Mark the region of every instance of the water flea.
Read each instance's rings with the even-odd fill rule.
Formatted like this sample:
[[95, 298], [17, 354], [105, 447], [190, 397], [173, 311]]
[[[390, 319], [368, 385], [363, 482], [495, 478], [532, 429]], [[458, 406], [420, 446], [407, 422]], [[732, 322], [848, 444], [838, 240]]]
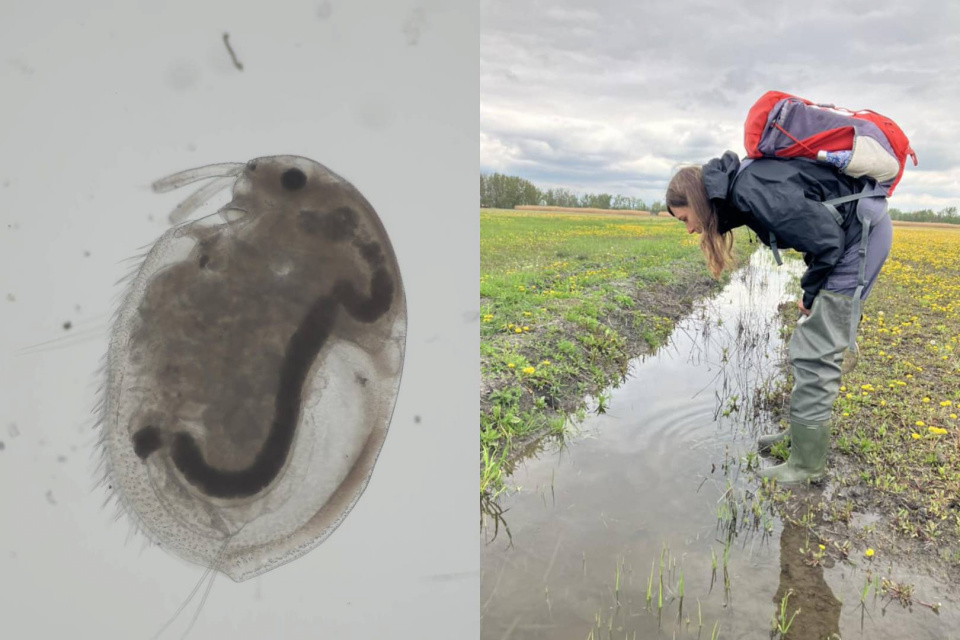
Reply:
[[[155, 182], [154, 191], [167, 192], [195, 182], [203, 184], [170, 214], [174, 225], [157, 240], [131, 278], [112, 329], [100, 419], [106, 487], [150, 541], [178, 556], [239, 582], [260, 575], [304, 555], [332, 534], [363, 494], [386, 436], [399, 387], [406, 337], [406, 304], [399, 268], [387, 234], [373, 207], [354, 186], [319, 163], [299, 156], [272, 156], [187, 170]], [[231, 188], [231, 200], [217, 211], [202, 211], [207, 200]], [[369, 246], [377, 246], [377, 260], [371, 260]]]

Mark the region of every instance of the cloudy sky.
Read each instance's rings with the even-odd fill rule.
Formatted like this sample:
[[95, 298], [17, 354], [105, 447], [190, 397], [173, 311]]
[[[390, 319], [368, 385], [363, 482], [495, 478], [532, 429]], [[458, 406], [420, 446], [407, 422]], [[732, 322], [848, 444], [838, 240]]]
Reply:
[[625, 0], [481, 0], [481, 170], [521, 176], [542, 187], [559, 186], [575, 190], [639, 196], [649, 202], [662, 198], [669, 177], [679, 163], [702, 163], [730, 148], [743, 156], [742, 126], [749, 107], [767, 90], [777, 90], [853, 109], [873, 109], [893, 119], [906, 131], [920, 164], [909, 163], [890, 205], [905, 210], [960, 205], [960, 4], [946, 0], [905, 3], [876, 0], [781, 2], [758, 1], [728, 2]]

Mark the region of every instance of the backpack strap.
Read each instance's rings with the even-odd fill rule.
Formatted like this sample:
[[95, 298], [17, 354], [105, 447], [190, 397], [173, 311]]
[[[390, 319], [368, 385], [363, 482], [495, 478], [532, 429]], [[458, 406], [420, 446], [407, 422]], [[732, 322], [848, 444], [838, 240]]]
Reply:
[[776, 237], [773, 231], [769, 231], [769, 245], [774, 258], [776, 262], [777, 266], [781, 266], [783, 263], [777, 247]]
[[[856, 353], [856, 336], [861, 314], [861, 298], [865, 285], [865, 276], [866, 256], [871, 220], [866, 216], [862, 216], [857, 213], [862, 225], [862, 231], [858, 251], [858, 276], [857, 285], [853, 298], [853, 306], [851, 315], [848, 347], [852, 353]], [[859, 200], [866, 197], [875, 197], [875, 193], [868, 193], [869, 183], [865, 183], [860, 193], [850, 195], [825, 201], [822, 203], [831, 213], [838, 222], [842, 223], [842, 217], [837, 209], [836, 205]]]

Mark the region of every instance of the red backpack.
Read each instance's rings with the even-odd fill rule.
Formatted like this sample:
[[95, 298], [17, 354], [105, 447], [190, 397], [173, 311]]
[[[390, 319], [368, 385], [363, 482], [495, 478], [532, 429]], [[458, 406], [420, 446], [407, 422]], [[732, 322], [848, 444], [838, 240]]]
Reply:
[[744, 129], [744, 144], [749, 158], [771, 157], [780, 158], [804, 157], [830, 163], [845, 173], [854, 177], [869, 176], [886, 189], [887, 196], [891, 196], [902, 176], [907, 156], [911, 157], [916, 167], [917, 158], [905, 134], [892, 120], [873, 111], [863, 110], [855, 112], [828, 104], [816, 104], [808, 100], [777, 91], [770, 91], [763, 95], [749, 110]]

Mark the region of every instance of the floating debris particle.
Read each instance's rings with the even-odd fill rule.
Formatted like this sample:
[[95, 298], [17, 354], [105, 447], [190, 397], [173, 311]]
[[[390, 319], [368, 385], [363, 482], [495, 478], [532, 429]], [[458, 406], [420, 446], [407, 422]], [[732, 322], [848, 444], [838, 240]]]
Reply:
[[224, 32], [223, 37], [223, 41], [230, 55], [234, 65], [238, 70], [243, 71], [243, 65], [239, 61], [229, 41], [229, 34]]

